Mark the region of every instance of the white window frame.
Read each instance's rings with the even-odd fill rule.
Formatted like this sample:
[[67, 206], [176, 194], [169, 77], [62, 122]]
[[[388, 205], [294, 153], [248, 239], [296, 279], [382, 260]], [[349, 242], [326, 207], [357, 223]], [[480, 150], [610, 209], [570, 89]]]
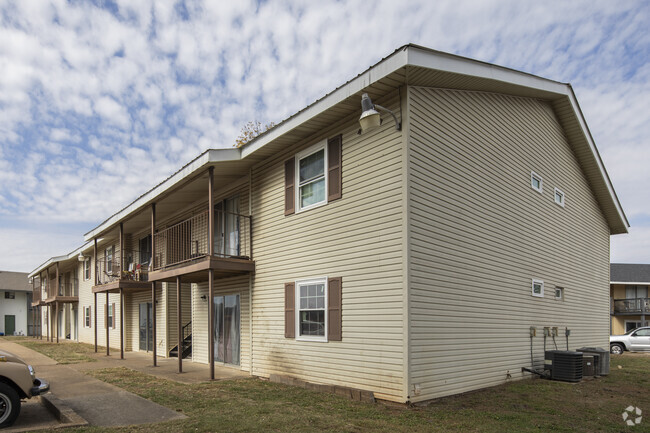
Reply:
[[108, 305], [107, 303], [107, 320], [106, 327], [110, 329], [115, 328], [114, 320], [115, 320], [113, 308], [113, 304], [109, 303]]
[[[535, 172], [531, 171], [531, 177], [530, 182], [533, 189], [541, 194], [543, 193], [543, 178]], [[539, 188], [536, 188], [533, 183], [534, 179], [538, 180], [540, 185]]]
[[92, 327], [91, 316], [91, 307], [87, 306], [89, 307], [84, 307], [84, 328], [90, 328]]
[[[317, 277], [308, 279], [296, 280], [295, 283], [295, 303], [295, 337], [296, 341], [328, 342], [328, 277]], [[324, 336], [314, 336], [300, 335], [300, 286], [310, 284], [324, 284]]]
[[92, 274], [90, 262], [90, 257], [86, 257], [84, 260], [83, 265], [83, 280], [86, 281], [90, 280], [92, 276]]
[[[554, 202], [560, 206], [563, 207], [565, 207], [565, 193], [556, 187], [554, 189]], [[558, 203], [558, 199], [557, 201], [558, 194], [561, 196], [561, 199]]]
[[[328, 153], [327, 138], [318, 143], [300, 152], [295, 155], [294, 181], [295, 189], [295, 212], [297, 213], [325, 205], [328, 203]], [[305, 207], [301, 207], [300, 202], [300, 160], [308, 156], [321, 150], [324, 150], [324, 180], [325, 186], [324, 199], [321, 201]]]
[[[554, 289], [554, 296], [556, 300], [564, 300], [564, 289], [565, 288], [556, 286]], [[559, 292], [559, 297], [558, 294], [558, 290]]]
[[[532, 296], [537, 297], [543, 298], [544, 296], [544, 284], [543, 280], [533, 279], [532, 278], [531, 288], [531, 292]], [[535, 285], [537, 284], [541, 285], [541, 291], [539, 294], [535, 293]]]

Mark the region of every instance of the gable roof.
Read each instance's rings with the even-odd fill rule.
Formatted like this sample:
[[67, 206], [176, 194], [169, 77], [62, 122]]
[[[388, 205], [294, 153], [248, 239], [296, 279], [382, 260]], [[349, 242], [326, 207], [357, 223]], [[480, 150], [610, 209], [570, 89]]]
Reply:
[[610, 280], [612, 284], [616, 283], [639, 284], [650, 284], [650, 264], [637, 264], [613, 263], [610, 266]]
[[253, 164], [279, 152], [288, 146], [313, 134], [346, 116], [361, 112], [360, 95], [367, 92], [373, 100], [407, 85], [485, 91], [549, 100], [606, 219], [612, 234], [626, 233], [629, 224], [599, 154], [571, 86], [566, 84], [495, 65], [410, 44], [399, 48], [390, 55], [349, 81], [257, 137], [238, 149], [213, 149], [207, 150], [175, 173], [92, 230], [85, 234], [85, 241], [101, 236], [117, 223], [126, 219], [130, 214], [141, 211], [155, 201], [157, 197], [167, 194], [193, 176], [211, 166], [215, 167], [215, 174], [227, 167], [230, 173], [234, 167], [244, 175]]
[[20, 272], [4, 271], [0, 271], [0, 291], [22, 291], [31, 292], [33, 287], [29, 284], [27, 273]]

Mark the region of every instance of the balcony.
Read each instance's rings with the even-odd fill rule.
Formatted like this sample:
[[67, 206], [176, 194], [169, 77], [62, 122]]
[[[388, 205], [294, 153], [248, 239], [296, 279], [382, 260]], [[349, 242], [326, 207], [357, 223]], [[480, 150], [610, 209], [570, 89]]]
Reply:
[[251, 258], [251, 216], [222, 211], [215, 211], [214, 222], [214, 237], [212, 255], [210, 252], [209, 212], [205, 211], [159, 231], [154, 236], [155, 253], [154, 251], [153, 271], [150, 276], [151, 280], [162, 281], [173, 281], [176, 276], [189, 275], [190, 279], [184, 278], [185, 282], [204, 281], [207, 277], [207, 270], [213, 270], [216, 276], [227, 276], [250, 272], [254, 270], [254, 263]]
[[148, 275], [150, 267], [150, 253], [131, 249], [125, 249], [124, 251], [118, 250], [111, 254], [98, 257], [95, 264], [97, 277], [96, 284], [93, 288], [93, 292], [100, 292], [111, 291], [122, 288], [139, 289], [146, 289], [151, 287], [148, 283]]
[[613, 302], [613, 314], [650, 314], [650, 298], [634, 298], [632, 299], [615, 299]]
[[38, 288], [34, 288], [32, 292], [32, 299], [31, 306], [34, 307], [41, 305], [43, 305], [42, 298], [41, 293], [42, 295], [42, 290], [39, 286]]
[[77, 279], [70, 281], [65, 281], [60, 282], [56, 291], [53, 288], [46, 292], [44, 301], [45, 303], [58, 302], [78, 302], [78, 296], [79, 288]]

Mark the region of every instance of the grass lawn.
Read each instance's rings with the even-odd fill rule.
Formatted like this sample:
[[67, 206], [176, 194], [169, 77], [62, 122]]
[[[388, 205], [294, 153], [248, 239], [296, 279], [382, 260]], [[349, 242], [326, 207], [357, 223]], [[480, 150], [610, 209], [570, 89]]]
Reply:
[[[241, 432], [245, 431], [266, 432], [496, 432], [596, 432], [650, 431], [650, 356], [639, 354], [626, 354], [612, 358], [612, 370], [609, 376], [573, 384], [537, 379], [516, 382], [467, 394], [440, 399], [424, 407], [409, 407], [391, 404], [372, 404], [353, 402], [340, 397], [272, 383], [255, 378], [190, 385], [180, 384], [123, 368], [96, 370], [88, 374], [185, 414], [188, 419], [152, 425], [135, 426], [117, 429], [86, 428], [69, 431], [82, 432], [118, 431], [141, 432]], [[623, 423], [622, 412], [629, 405], [638, 406], [648, 414], [641, 425], [631, 428]]]
[[64, 342], [58, 343], [51, 343], [44, 340], [36, 340], [32, 338], [22, 337], [2, 337], [11, 341], [22, 345], [45, 355], [61, 364], [71, 364], [85, 362], [92, 362], [97, 361], [90, 355], [94, 353], [94, 346], [89, 344]]

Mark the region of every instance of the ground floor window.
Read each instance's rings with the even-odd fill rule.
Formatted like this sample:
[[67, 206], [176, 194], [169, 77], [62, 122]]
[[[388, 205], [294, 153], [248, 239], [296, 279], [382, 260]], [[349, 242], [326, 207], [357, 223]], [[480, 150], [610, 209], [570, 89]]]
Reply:
[[225, 296], [215, 296], [213, 302], [215, 326], [214, 345], [214, 357], [215, 361], [236, 365], [240, 364], [240, 295], [227, 295]]
[[625, 321], [625, 331], [626, 333], [632, 330], [642, 326], [642, 322], [638, 321]]
[[296, 281], [296, 296], [298, 315], [296, 334], [297, 339], [321, 341], [327, 341], [326, 332], [326, 294], [327, 278], [317, 278], [308, 280]]

